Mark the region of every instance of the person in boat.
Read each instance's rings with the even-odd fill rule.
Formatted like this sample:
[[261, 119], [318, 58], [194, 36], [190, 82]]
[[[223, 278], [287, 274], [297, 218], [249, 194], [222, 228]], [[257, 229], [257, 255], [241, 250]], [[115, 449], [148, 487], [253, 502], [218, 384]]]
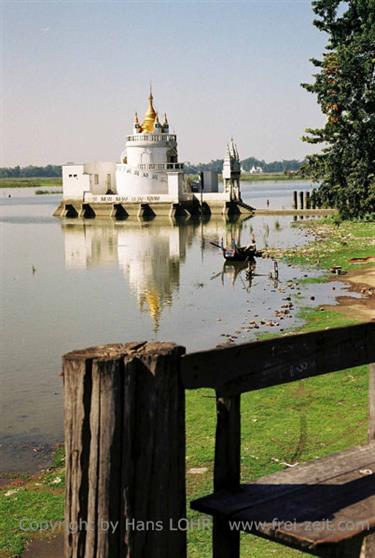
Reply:
[[257, 252], [255, 235], [253, 232], [252, 237], [252, 239], [251, 244], [244, 248], [244, 250], [250, 254], [254, 254]]

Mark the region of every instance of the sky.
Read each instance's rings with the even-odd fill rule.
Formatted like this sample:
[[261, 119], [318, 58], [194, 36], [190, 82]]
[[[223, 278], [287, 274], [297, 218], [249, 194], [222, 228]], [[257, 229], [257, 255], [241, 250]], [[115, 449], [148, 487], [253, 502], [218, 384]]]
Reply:
[[197, 163], [224, 157], [226, 142], [233, 137], [238, 146], [241, 159], [252, 156], [268, 161], [295, 158], [300, 160], [312, 149], [300, 139], [306, 127], [319, 127], [324, 121], [315, 97], [300, 87], [300, 82], [309, 81], [314, 70], [309, 58], [321, 56], [327, 37], [312, 25], [313, 15], [310, 0], [198, 1], [149, 2], [107, 1], [20, 1], [1, 2], [1, 88], [2, 94], [0, 166], [95, 161], [118, 161], [132, 127], [135, 110], [142, 117], [146, 109], [149, 84], [152, 80], [155, 108], [162, 114], [167, 113], [171, 130], [178, 134], [179, 160]]

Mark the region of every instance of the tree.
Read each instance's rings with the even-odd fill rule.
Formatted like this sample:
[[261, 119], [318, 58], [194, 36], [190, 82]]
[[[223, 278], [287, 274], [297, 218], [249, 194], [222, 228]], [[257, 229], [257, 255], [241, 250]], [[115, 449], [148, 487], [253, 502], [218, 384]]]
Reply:
[[328, 41], [322, 60], [312, 59], [312, 63], [319, 71], [313, 76], [315, 80], [313, 84], [301, 84], [306, 90], [315, 94], [323, 112], [327, 117], [326, 125], [321, 129], [306, 129], [307, 135], [302, 140], [314, 144], [324, 144], [321, 153], [308, 156], [303, 171], [317, 181], [321, 181], [319, 192], [324, 203], [337, 208], [344, 218], [362, 217], [375, 211], [375, 8], [375, 0], [316, 0], [312, 2], [313, 10], [317, 17], [313, 24], [320, 30], [328, 34]]

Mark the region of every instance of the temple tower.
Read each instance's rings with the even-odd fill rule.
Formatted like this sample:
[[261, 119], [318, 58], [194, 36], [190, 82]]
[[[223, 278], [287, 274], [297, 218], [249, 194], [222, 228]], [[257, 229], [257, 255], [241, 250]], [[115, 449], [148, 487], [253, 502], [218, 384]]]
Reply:
[[169, 126], [166, 113], [162, 124], [155, 106], [151, 87], [146, 112], [141, 125], [136, 112], [135, 116], [132, 135], [127, 136], [126, 146], [121, 156], [121, 162], [117, 167], [116, 175], [117, 193], [122, 196], [137, 196], [170, 194], [175, 182], [177, 188], [181, 188], [183, 180], [183, 164], [178, 162], [177, 139], [176, 134], [169, 134]]
[[238, 150], [232, 138], [231, 141], [227, 146], [227, 152], [224, 160], [223, 169], [224, 192], [230, 194], [230, 201], [241, 201], [240, 182], [241, 170], [241, 166], [239, 158]]

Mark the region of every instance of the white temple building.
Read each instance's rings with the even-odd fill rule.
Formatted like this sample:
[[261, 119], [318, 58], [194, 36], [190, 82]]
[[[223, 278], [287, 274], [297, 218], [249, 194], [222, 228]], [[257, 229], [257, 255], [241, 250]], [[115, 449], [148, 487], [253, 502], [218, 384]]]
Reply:
[[197, 193], [193, 191], [184, 173], [184, 164], [178, 161], [177, 136], [171, 133], [166, 113], [161, 120], [155, 108], [151, 88], [147, 108], [142, 123], [135, 113], [132, 134], [127, 136], [124, 150], [122, 151], [119, 163], [111, 162], [97, 162], [77, 164], [68, 164], [63, 166], [63, 201], [54, 214], [61, 217], [81, 217], [85, 218], [104, 217], [124, 218], [130, 215], [149, 216], [160, 214], [177, 215], [205, 212], [225, 214], [234, 210], [240, 213], [240, 206], [247, 212], [252, 209], [242, 203], [240, 191], [240, 177], [241, 171], [237, 148], [232, 139], [224, 163], [223, 172], [224, 190], [220, 192], [216, 173], [205, 172], [205, 183], [201, 192]]
[[165, 113], [162, 124], [153, 104], [153, 96], [150, 90], [147, 111], [141, 124], [136, 113], [134, 118], [133, 133], [127, 136], [125, 148], [121, 155], [121, 163], [100, 162], [63, 166], [63, 190], [64, 198], [90, 201], [90, 195], [97, 196], [116, 195], [129, 201], [156, 201], [149, 197], [158, 196], [158, 201], [179, 201], [184, 198], [184, 193], [188, 193], [184, 177], [183, 164], [178, 162], [177, 141], [176, 135], [169, 132], [169, 124]]

